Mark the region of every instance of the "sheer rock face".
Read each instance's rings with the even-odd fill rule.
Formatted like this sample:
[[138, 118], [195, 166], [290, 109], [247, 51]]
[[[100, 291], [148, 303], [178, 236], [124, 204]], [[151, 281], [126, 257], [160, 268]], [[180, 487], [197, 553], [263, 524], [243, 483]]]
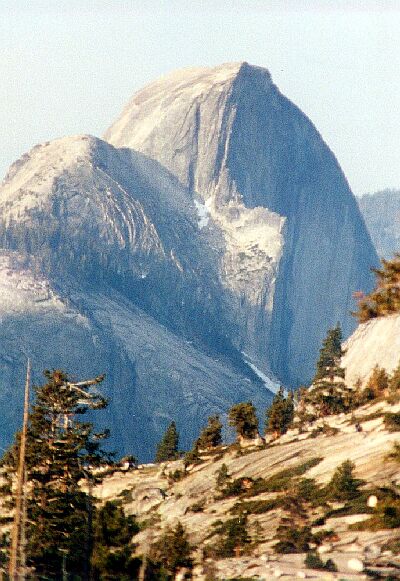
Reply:
[[[109, 144], [89, 136], [76, 136], [37, 146], [12, 166], [0, 189], [0, 339], [1, 343], [0, 404], [5, 416], [0, 435], [5, 446], [20, 423], [20, 406], [26, 357], [30, 356], [36, 373], [35, 382], [41, 382], [40, 372], [45, 368], [63, 368], [79, 378], [105, 372], [107, 377], [104, 388], [112, 403], [103, 420], [113, 435], [111, 446], [122, 452], [133, 452], [148, 460], [168, 423], [174, 418], [181, 433], [181, 445], [188, 449], [211, 413], [224, 413], [235, 402], [252, 399], [263, 410], [271, 400], [271, 394], [232, 346], [227, 336], [230, 329], [224, 318], [223, 296], [215, 270], [214, 250], [203, 242], [194, 203], [172, 175], [156, 162], [130, 150], [117, 150]], [[7, 406], [10, 400], [18, 402], [16, 406]]]
[[388, 189], [371, 194], [366, 194], [358, 199], [359, 206], [374, 243], [379, 256], [388, 259], [392, 258], [395, 252], [400, 252], [400, 190], [392, 190]]
[[342, 361], [342, 365], [345, 369], [346, 373], [346, 382], [350, 385], [354, 385], [358, 379], [365, 385], [373, 370], [376, 365], [385, 369], [388, 373], [392, 373], [400, 362], [400, 315], [390, 315], [392, 316], [378, 317], [360, 325], [347, 341], [344, 343], [345, 354]]
[[218, 276], [225, 293], [232, 318], [240, 325], [235, 341], [263, 370], [270, 368], [284, 382], [293, 386], [310, 379], [319, 347], [327, 329], [340, 321], [346, 335], [355, 327], [349, 313], [353, 307], [352, 292], [359, 290], [370, 291], [373, 281], [369, 269], [377, 264], [377, 257], [353, 196], [336, 159], [308, 118], [275, 88], [268, 71], [245, 63], [234, 63], [211, 69], [191, 69], [177, 72], [156, 81], [135, 94], [119, 118], [105, 134], [105, 139], [116, 146], [133, 148], [160, 162], [185, 186], [189, 197], [196, 200], [203, 237], [219, 251]]

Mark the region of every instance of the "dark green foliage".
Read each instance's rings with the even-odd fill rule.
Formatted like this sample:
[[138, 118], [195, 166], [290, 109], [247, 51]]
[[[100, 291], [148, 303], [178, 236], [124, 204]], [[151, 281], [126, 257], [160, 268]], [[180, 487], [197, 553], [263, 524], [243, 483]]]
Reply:
[[188, 512], [189, 511], [193, 513], [200, 513], [204, 511], [205, 505], [205, 500], [203, 499], [199, 501], [198, 501], [188, 508]]
[[271, 407], [266, 410], [266, 432], [278, 436], [286, 433], [293, 420], [294, 414], [294, 397], [293, 392], [289, 392], [289, 396], [285, 397], [283, 388], [281, 386], [274, 398]]
[[229, 411], [229, 425], [235, 428], [237, 435], [246, 438], [253, 438], [257, 436], [258, 432], [258, 421], [254, 405], [250, 401], [245, 403], [240, 403], [233, 406]]
[[185, 477], [185, 473], [183, 470], [177, 469], [173, 472], [169, 472], [168, 477], [169, 480], [173, 482], [177, 482], [181, 480]]
[[324, 563], [318, 555], [314, 553], [307, 553], [305, 560], [305, 566], [311, 569], [331, 571], [332, 572], [336, 572], [337, 568], [334, 562], [330, 558]]
[[103, 581], [117, 579], [124, 581], [129, 581], [137, 576], [140, 564], [140, 560], [132, 558], [132, 552], [133, 548], [131, 544], [132, 536], [140, 530], [133, 517], [126, 517], [122, 508], [115, 502], [106, 502], [104, 506], [98, 510], [94, 524], [92, 563], [92, 575], [95, 580]]
[[193, 561], [191, 557], [192, 548], [188, 540], [187, 534], [182, 524], [179, 521], [175, 528], [168, 528], [160, 538], [152, 547], [150, 553], [150, 557], [154, 567], [158, 572], [158, 577], [152, 577], [155, 579], [172, 579], [181, 568], [186, 568], [190, 570], [193, 566]]
[[227, 484], [230, 480], [230, 478], [226, 464], [224, 463], [216, 473], [216, 485], [217, 489], [221, 490], [225, 488]]
[[185, 455], [183, 460], [185, 468], [186, 469], [190, 466], [196, 465], [201, 463], [201, 458], [199, 454], [198, 448], [196, 443], [193, 449], [187, 452]]
[[197, 441], [197, 447], [200, 449], [206, 449], [213, 448], [221, 444], [222, 440], [222, 424], [218, 415], [214, 415], [209, 417], [207, 426], [203, 429]]
[[354, 405], [354, 392], [346, 386], [343, 380], [345, 374], [343, 369], [340, 365], [343, 352], [341, 347], [342, 335], [340, 325], [328, 331], [327, 336], [320, 351], [320, 355], [317, 365], [316, 374], [311, 387], [304, 393], [303, 400], [303, 405], [311, 405], [313, 409], [316, 417], [324, 417], [328, 415], [346, 412], [352, 409]]
[[384, 424], [386, 429], [391, 432], [395, 432], [400, 431], [400, 413], [386, 413], [384, 416]]
[[[79, 484], [82, 479], [95, 483], [92, 469], [110, 460], [109, 456], [103, 452], [100, 446], [102, 439], [107, 436], [106, 432], [95, 434], [92, 423], [77, 421], [89, 409], [102, 409], [106, 404], [104, 398], [87, 385], [80, 384], [78, 388], [69, 382], [67, 375], [60, 371], [46, 372], [47, 384], [35, 388], [35, 402], [29, 417], [26, 457], [28, 489], [27, 508], [28, 515], [27, 530], [27, 561], [29, 566], [34, 568], [36, 576], [57, 579], [62, 575], [63, 560], [69, 575], [88, 575], [91, 546], [91, 516], [94, 511], [92, 498], [82, 490]], [[19, 441], [18, 437], [12, 449], [8, 454], [5, 461], [10, 472], [15, 470], [15, 460], [18, 453]], [[102, 381], [101, 376], [96, 382]]]
[[232, 481], [227, 482], [225, 487], [221, 491], [221, 497], [226, 497], [237, 496], [248, 491], [253, 489], [254, 482], [252, 478], [248, 477], [241, 477]]
[[400, 495], [391, 489], [378, 489], [377, 494], [379, 500], [377, 506], [373, 509], [371, 518], [361, 522], [355, 523], [349, 527], [352, 530], [368, 530], [375, 531], [379, 530], [400, 528]]
[[277, 544], [274, 547], [275, 552], [283, 554], [301, 553], [309, 551], [309, 543], [313, 541], [313, 536], [311, 532], [311, 528], [308, 526], [301, 527], [295, 526], [288, 526], [280, 525], [278, 528], [276, 538], [279, 539]]
[[172, 421], [168, 427], [162, 439], [158, 445], [155, 460], [157, 463], [167, 461], [173, 460], [177, 459], [179, 455], [178, 453], [179, 435], [174, 421]]
[[271, 511], [280, 507], [282, 503], [281, 498], [266, 500], [243, 501], [239, 502], [234, 505], [229, 511], [233, 514], [239, 514], [243, 513], [250, 514], [263, 514]]
[[377, 278], [376, 287], [374, 291], [359, 301], [358, 310], [355, 314], [360, 322], [365, 322], [372, 318], [389, 315], [400, 311], [400, 254], [396, 254], [392, 260], [381, 259], [382, 269], [373, 269]]
[[307, 471], [321, 462], [323, 458], [316, 457], [308, 460], [303, 463], [291, 468], [285, 469], [277, 473], [266, 480], [262, 480], [256, 481], [253, 489], [252, 490], [253, 494], [259, 494], [263, 492], [279, 492], [287, 490], [293, 479], [306, 473]]
[[214, 531], [220, 538], [216, 545], [216, 557], [223, 558], [238, 556], [246, 552], [250, 545], [251, 541], [247, 528], [247, 518], [245, 514], [242, 514], [234, 518], [228, 520], [223, 523], [218, 523]]
[[291, 491], [282, 496], [282, 503], [281, 507], [285, 513], [280, 520], [276, 535], [278, 542], [273, 549], [279, 553], [296, 553], [307, 552], [309, 549], [309, 545], [313, 540], [313, 536], [308, 521], [307, 507], [305, 501], [295, 493]]
[[329, 330], [320, 350], [320, 355], [317, 363], [316, 374], [313, 382], [329, 377], [334, 378], [335, 376], [344, 377], [344, 370], [340, 368], [338, 364], [343, 356], [343, 351], [341, 346], [343, 338], [341, 329], [339, 325], [334, 328]]
[[344, 500], [350, 500], [355, 498], [360, 495], [359, 487], [363, 484], [363, 481], [355, 478], [354, 475], [354, 464], [349, 460], [345, 460], [335, 471], [327, 487], [327, 492], [329, 499], [341, 501]]

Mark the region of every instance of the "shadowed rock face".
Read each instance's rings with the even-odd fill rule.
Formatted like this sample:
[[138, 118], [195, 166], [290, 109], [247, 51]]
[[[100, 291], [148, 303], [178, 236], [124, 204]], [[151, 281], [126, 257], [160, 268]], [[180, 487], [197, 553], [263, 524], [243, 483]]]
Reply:
[[180, 431], [183, 450], [189, 448], [210, 414], [223, 413], [234, 403], [253, 399], [262, 413], [271, 400], [271, 394], [228, 341], [229, 324], [224, 320], [223, 296], [215, 270], [214, 251], [201, 240], [195, 205], [174, 177], [157, 163], [129, 150], [118, 150], [103, 141], [85, 135], [59, 140], [36, 147], [12, 166], [0, 189], [0, 403], [4, 420], [0, 428], [0, 444], [7, 445], [20, 424], [24, 370], [27, 356], [32, 359], [35, 383], [42, 382], [41, 371], [46, 368], [62, 368], [79, 378], [106, 373], [104, 392], [110, 399], [109, 410], [95, 415], [112, 433], [111, 447], [121, 452], [137, 453], [141, 459], [150, 460], [168, 422], [175, 420]]
[[366, 224], [370, 233], [376, 249], [379, 256], [388, 259], [392, 258], [395, 252], [400, 252], [400, 190], [392, 190], [388, 189], [371, 194], [366, 194], [359, 198], [358, 202]]
[[191, 69], [177, 72], [156, 81], [134, 95], [120, 117], [105, 134], [105, 139], [118, 147], [131, 147], [158, 161], [176, 176], [199, 205], [203, 216], [203, 237], [219, 249], [218, 276], [233, 318], [240, 325], [234, 341], [263, 369], [270, 369], [284, 382], [294, 386], [310, 379], [319, 347], [327, 329], [340, 321], [347, 336], [356, 325], [349, 314], [353, 307], [352, 293], [357, 290], [370, 291], [374, 282], [369, 268], [377, 264], [377, 257], [354, 198], [336, 159], [308, 118], [275, 87], [268, 71], [241, 62], [210, 69]]

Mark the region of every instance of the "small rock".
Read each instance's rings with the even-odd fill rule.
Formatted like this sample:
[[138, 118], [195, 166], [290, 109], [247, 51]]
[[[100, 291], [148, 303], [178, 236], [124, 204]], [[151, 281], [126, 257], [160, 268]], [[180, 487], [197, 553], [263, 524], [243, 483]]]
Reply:
[[307, 577], [306, 573], [303, 571], [298, 571], [297, 573], [297, 577], [302, 579], [306, 579]]
[[365, 550], [365, 554], [370, 558], [375, 558], [379, 557], [381, 553], [381, 549], [378, 545], [374, 544], [367, 546]]
[[375, 508], [376, 507], [378, 503], [378, 498], [375, 496], [377, 495], [370, 495], [368, 498], [367, 502], [367, 506], [371, 508]]
[[348, 550], [350, 551], [348, 552], [354, 552], [359, 553], [361, 550], [361, 546], [358, 544], [354, 543], [350, 545]]
[[332, 545], [330, 544], [323, 544], [317, 548], [317, 552], [320, 554], [324, 554], [332, 551]]
[[361, 572], [364, 570], [364, 566], [363, 562], [359, 559], [355, 558], [353, 558], [349, 560], [347, 564], [349, 569], [353, 571], [360, 572]]
[[273, 574], [274, 574], [275, 579], [276, 578], [278, 578], [282, 577], [282, 571], [279, 569], [275, 569]]

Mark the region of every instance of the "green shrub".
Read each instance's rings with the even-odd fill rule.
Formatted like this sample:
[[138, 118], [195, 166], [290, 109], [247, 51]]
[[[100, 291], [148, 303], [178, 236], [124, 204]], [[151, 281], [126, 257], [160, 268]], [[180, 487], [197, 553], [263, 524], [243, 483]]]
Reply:
[[258, 419], [256, 414], [256, 410], [252, 402], [242, 402], [231, 407], [228, 413], [229, 425], [235, 428], [238, 436], [246, 438], [254, 438], [258, 432]]
[[169, 472], [168, 475], [168, 479], [172, 481], [173, 482], [177, 482], [181, 480], [185, 477], [185, 473], [183, 470], [177, 469], [173, 472]]
[[235, 514], [240, 514], [244, 512], [248, 514], [263, 514], [268, 512], [277, 508], [281, 505], [281, 498], [265, 500], [244, 501], [236, 503], [230, 510], [230, 513]]
[[224, 558], [235, 556], [246, 553], [249, 549], [251, 544], [251, 540], [247, 528], [247, 516], [243, 514], [224, 522], [220, 521], [216, 521], [213, 526], [214, 530], [212, 534], [216, 534], [220, 537], [215, 546], [214, 551], [215, 557]]
[[279, 526], [277, 532], [278, 543], [274, 547], [275, 552], [283, 554], [301, 553], [309, 551], [309, 543], [313, 541], [313, 536], [311, 532], [311, 528], [309, 526], [299, 527], [287, 527]]
[[266, 480], [256, 481], [251, 494], [259, 494], [263, 492], [282, 492], [288, 488], [293, 478], [301, 476], [307, 472], [307, 471], [321, 462], [323, 458], [317, 457], [310, 459], [299, 465], [280, 471]]
[[332, 559], [329, 559], [324, 563], [321, 558], [317, 554], [313, 553], [308, 553], [305, 559], [305, 566], [308, 568], [320, 570], [324, 570], [332, 572], [336, 572], [338, 570], [336, 565]]
[[335, 471], [329, 483], [326, 488], [327, 498], [330, 500], [349, 500], [355, 498], [360, 495], [359, 487], [363, 484], [364, 481], [354, 478], [354, 471], [355, 465], [349, 460], [345, 460]]
[[189, 511], [193, 513], [199, 513], [204, 511], [205, 505], [205, 501], [204, 499], [199, 501], [198, 502], [193, 504], [192, 506], [188, 508], [188, 512]]
[[227, 484], [230, 480], [230, 475], [229, 475], [227, 466], [224, 462], [216, 473], [216, 485], [217, 489], [221, 490], [226, 487]]
[[324, 563], [318, 555], [314, 553], [307, 553], [305, 560], [305, 566], [308, 568], [320, 570], [325, 568], [325, 564]]
[[[188, 541], [187, 534], [182, 524], [179, 521], [175, 528], [167, 528], [164, 533], [156, 543], [151, 547], [150, 556], [152, 562], [155, 570], [161, 579], [168, 579], [175, 578], [175, 574], [180, 568], [185, 567], [189, 569], [193, 568], [193, 562], [191, 555], [193, 549]], [[151, 578], [159, 578], [154, 576]]]
[[387, 430], [391, 432], [395, 432], [400, 431], [400, 413], [386, 413], [384, 416], [384, 424]]

